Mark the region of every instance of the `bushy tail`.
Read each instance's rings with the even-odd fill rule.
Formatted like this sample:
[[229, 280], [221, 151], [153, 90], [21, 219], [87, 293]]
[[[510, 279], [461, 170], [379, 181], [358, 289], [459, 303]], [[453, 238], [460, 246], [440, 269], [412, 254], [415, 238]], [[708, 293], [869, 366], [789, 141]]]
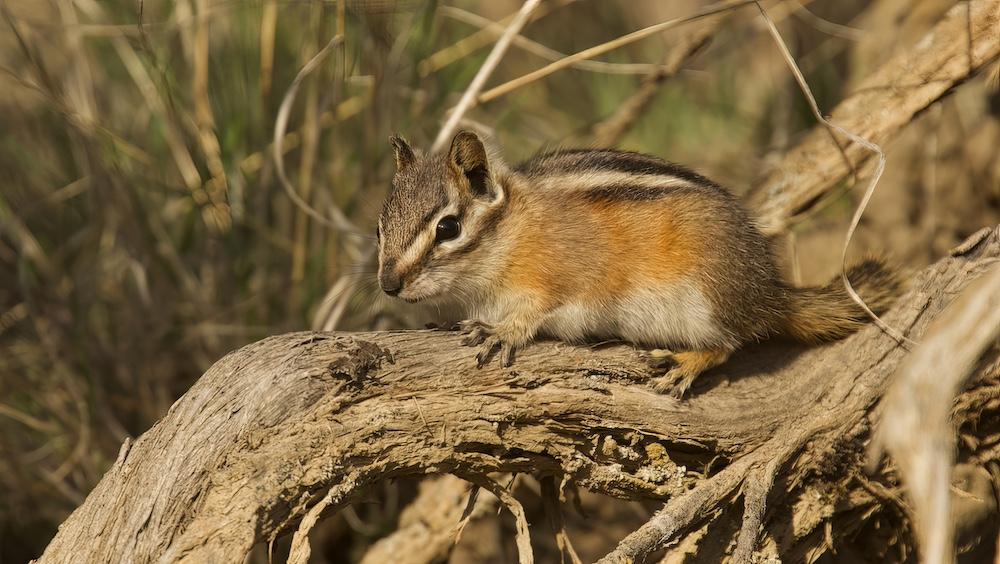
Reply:
[[[838, 276], [824, 287], [796, 288], [791, 290], [791, 311], [785, 323], [784, 333], [790, 337], [803, 342], [814, 343], [840, 339], [856, 331], [871, 319], [866, 312], [852, 300], [843, 285], [842, 279]], [[880, 314], [889, 308], [901, 292], [902, 284], [899, 275], [880, 258], [869, 258], [847, 269], [847, 275], [854, 288], [873, 312]]]

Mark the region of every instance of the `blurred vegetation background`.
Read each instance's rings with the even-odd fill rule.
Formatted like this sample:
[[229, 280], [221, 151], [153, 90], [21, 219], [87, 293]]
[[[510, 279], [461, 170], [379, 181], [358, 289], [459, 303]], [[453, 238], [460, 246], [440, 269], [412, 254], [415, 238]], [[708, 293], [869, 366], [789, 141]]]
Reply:
[[[429, 146], [446, 115], [483, 62], [496, 36], [482, 29], [483, 21], [502, 21], [521, 5], [514, 0], [253, 0], [0, 0], [0, 385], [0, 562], [22, 562], [39, 554], [64, 518], [79, 504], [113, 462], [123, 440], [147, 430], [213, 362], [234, 348], [275, 333], [313, 328], [364, 329], [420, 324], [421, 316], [380, 298], [364, 259], [393, 168], [387, 137], [401, 131], [414, 145]], [[674, 76], [657, 84], [652, 103], [617, 144], [685, 163], [743, 195], [815, 122], [753, 7], [728, 12], [708, 43]], [[888, 147], [889, 165], [854, 247], [887, 251], [908, 268], [926, 265], [970, 232], [1000, 222], [1000, 103], [995, 66], [931, 107]], [[592, 145], [595, 127], [614, 113], [689, 28], [683, 26], [611, 52], [600, 69], [567, 69], [472, 110], [468, 124], [493, 137], [511, 162], [556, 145]], [[776, 0], [765, 3], [827, 113], [869, 71], [918, 40], [956, 0]], [[549, 0], [522, 35], [558, 53], [522, 43], [511, 48], [488, 84], [512, 79], [565, 55], [704, 6], [694, 0]], [[802, 283], [822, 282], [837, 272], [844, 230], [859, 194], [846, 190], [800, 222], [778, 246], [788, 258], [789, 276]], [[393, 525], [413, 486], [387, 486], [371, 503], [334, 519], [317, 538], [316, 561], [348, 562]], [[277, 178], [271, 145], [279, 106], [298, 70], [340, 31], [346, 41], [301, 83], [281, 147], [284, 166], [296, 192], [324, 217], [341, 210], [357, 231], [332, 230], [295, 205]], [[578, 550], [601, 552], [647, 516], [651, 506], [621, 503], [617, 514], [605, 514], [596, 499], [590, 510], [604, 525], [575, 518], [570, 526], [589, 530]]]

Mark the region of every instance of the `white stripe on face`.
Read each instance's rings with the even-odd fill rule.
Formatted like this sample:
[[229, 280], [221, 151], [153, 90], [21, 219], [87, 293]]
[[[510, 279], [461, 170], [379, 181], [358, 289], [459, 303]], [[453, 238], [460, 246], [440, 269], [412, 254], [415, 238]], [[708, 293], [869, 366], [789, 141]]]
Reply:
[[[435, 243], [437, 223], [443, 218], [450, 215], [457, 215], [458, 210], [457, 205], [451, 204], [443, 209], [440, 213], [433, 217], [424, 228], [413, 240], [410, 244], [401, 254], [397, 260], [397, 269], [401, 272], [406, 272], [415, 264], [419, 262], [426, 254], [430, 252]], [[466, 235], [464, 228], [459, 237], [453, 241], [444, 244], [444, 245], [463, 239]]]

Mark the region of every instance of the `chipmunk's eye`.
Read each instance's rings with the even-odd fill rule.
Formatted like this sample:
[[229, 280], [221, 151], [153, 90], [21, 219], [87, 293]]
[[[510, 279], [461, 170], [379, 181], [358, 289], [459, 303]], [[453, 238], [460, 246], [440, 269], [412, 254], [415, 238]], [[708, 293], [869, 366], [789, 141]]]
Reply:
[[439, 221], [436, 227], [436, 242], [442, 242], [454, 239], [459, 235], [461, 229], [460, 224], [457, 218], [453, 216], [446, 216]]

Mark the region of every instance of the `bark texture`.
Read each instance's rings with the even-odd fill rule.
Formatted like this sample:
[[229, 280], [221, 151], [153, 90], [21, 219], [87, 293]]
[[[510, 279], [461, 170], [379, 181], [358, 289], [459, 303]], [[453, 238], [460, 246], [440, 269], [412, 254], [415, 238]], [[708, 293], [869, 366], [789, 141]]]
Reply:
[[[843, 341], [812, 349], [774, 342], [751, 347], [696, 382], [690, 400], [680, 401], [654, 393], [644, 384], [653, 374], [633, 348], [620, 345], [592, 349], [555, 343], [538, 343], [521, 353], [512, 369], [476, 368], [473, 350], [460, 346], [458, 334], [442, 331], [351, 333], [294, 333], [267, 338], [221, 358], [146, 434], [123, 445], [118, 460], [60, 530], [39, 561], [44, 562], [239, 562], [253, 545], [296, 530], [290, 561], [304, 562], [308, 556], [307, 530], [322, 516], [338, 509], [379, 481], [400, 476], [451, 473], [490, 489], [515, 513], [518, 507], [488, 476], [495, 472], [526, 472], [568, 479], [583, 487], [612, 496], [669, 500], [663, 511], [606, 557], [605, 562], [629, 562], [701, 528], [713, 517], [745, 506], [737, 531], [707, 530], [708, 538], [735, 538], [738, 561], [771, 543], [784, 554], [807, 550], [823, 523], [822, 510], [804, 503], [806, 493], [834, 466], [841, 477], [858, 468], [877, 405], [907, 351], [873, 326]], [[1000, 258], [1000, 231], [988, 228], [956, 254], [915, 275], [910, 290], [884, 319], [918, 341], [926, 325], [965, 286]], [[988, 351], [972, 381], [995, 377], [996, 347]], [[772, 519], [766, 508], [779, 504], [795, 508], [795, 529], [788, 530], [788, 514]]]
[[[910, 49], [905, 50], [890, 59], [861, 83], [833, 110], [829, 121], [874, 143], [883, 144], [892, 139], [920, 113], [1000, 55], [1000, 0], [971, 0], [956, 4], [934, 28]], [[818, 126], [796, 146], [784, 154], [772, 172], [758, 184], [751, 199], [752, 207], [757, 210], [762, 229], [769, 234], [781, 233], [794, 216], [808, 209], [871, 156], [871, 152], [856, 144], [849, 144], [840, 152], [825, 127]]]

